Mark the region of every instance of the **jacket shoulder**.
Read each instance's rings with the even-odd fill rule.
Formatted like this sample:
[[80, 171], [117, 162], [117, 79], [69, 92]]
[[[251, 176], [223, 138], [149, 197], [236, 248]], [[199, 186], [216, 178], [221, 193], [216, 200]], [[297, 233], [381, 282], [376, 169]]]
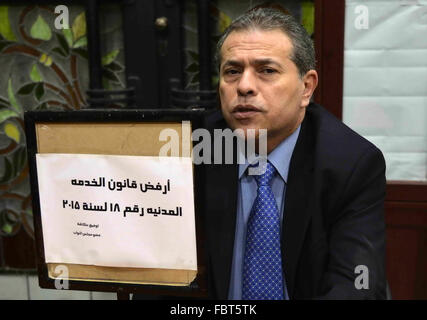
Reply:
[[355, 161], [367, 153], [373, 153], [380, 157], [383, 157], [382, 152], [372, 143], [353, 130], [320, 105], [312, 103], [307, 108], [306, 118], [307, 124], [312, 127], [312, 135], [315, 142], [317, 154], [334, 163], [339, 162], [350, 162]]
[[212, 109], [214, 110], [210, 110], [206, 111], [204, 119], [204, 126], [207, 130], [211, 131], [214, 129], [224, 129], [228, 127], [220, 109]]

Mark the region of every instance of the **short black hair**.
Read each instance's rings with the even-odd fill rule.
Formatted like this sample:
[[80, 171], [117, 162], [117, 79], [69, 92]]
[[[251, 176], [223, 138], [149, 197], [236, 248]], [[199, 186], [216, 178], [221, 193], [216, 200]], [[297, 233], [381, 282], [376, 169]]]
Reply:
[[255, 7], [234, 20], [224, 32], [218, 42], [215, 59], [219, 68], [221, 61], [221, 49], [227, 37], [234, 31], [257, 30], [273, 30], [277, 29], [281, 30], [290, 38], [293, 48], [290, 58], [297, 66], [300, 76], [303, 77], [308, 71], [316, 68], [315, 50], [313, 42], [304, 27], [291, 15], [275, 7]]

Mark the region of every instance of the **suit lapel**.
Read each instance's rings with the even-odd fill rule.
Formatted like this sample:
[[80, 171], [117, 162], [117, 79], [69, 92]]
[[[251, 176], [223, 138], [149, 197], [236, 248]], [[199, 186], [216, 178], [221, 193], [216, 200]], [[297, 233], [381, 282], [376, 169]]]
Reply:
[[207, 180], [206, 207], [206, 228], [208, 235], [208, 243], [210, 255], [210, 265], [212, 273], [212, 278], [217, 298], [222, 299], [227, 299], [231, 272], [231, 267], [235, 233], [237, 204], [238, 180], [238, 164], [232, 165], [208, 165], [206, 173]]
[[304, 239], [307, 227], [311, 214], [311, 210], [308, 210], [309, 198], [308, 198], [311, 193], [312, 185], [313, 149], [311, 130], [310, 126], [306, 117], [301, 126], [301, 130], [291, 159], [286, 191], [285, 200], [282, 246], [282, 252], [285, 276], [288, 292], [291, 299], [293, 297], [295, 284], [295, 275], [301, 249]]
[[[237, 206], [238, 184], [238, 169], [236, 148], [236, 144], [234, 140], [233, 145], [233, 152], [234, 158], [233, 164], [212, 164], [205, 166], [206, 179], [205, 204], [207, 244], [209, 253], [210, 281], [214, 296], [219, 299], [227, 299], [230, 279], [233, 250], [234, 246]], [[211, 131], [211, 137], [214, 137], [213, 130], [217, 128], [225, 129], [227, 126], [220, 112], [216, 112], [211, 119], [212, 122], [208, 122], [207, 126]], [[211, 151], [211, 161], [214, 163], [214, 148]], [[223, 163], [224, 163], [225, 147], [223, 143]]]

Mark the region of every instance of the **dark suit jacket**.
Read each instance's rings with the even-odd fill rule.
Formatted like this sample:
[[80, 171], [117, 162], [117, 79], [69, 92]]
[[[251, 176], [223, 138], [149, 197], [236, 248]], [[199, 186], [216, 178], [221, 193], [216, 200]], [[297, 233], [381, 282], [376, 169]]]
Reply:
[[[380, 150], [349, 128], [319, 105], [311, 103], [308, 107], [291, 160], [286, 191], [282, 240], [283, 268], [290, 299], [384, 299], [386, 294], [385, 265], [385, 229], [383, 211], [385, 192], [385, 162]], [[212, 298], [227, 299], [230, 279], [237, 208], [238, 164], [206, 165], [206, 203], [205, 213], [210, 290]], [[359, 265], [367, 266], [369, 275], [368, 289], [357, 289], [354, 282], [359, 275], [354, 269]], [[218, 111], [208, 118], [206, 126], [211, 129], [228, 127]]]

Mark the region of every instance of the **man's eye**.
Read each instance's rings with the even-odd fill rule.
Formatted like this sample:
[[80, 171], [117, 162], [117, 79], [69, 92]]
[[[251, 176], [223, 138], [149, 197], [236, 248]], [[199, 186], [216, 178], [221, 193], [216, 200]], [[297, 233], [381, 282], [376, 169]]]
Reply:
[[238, 73], [238, 70], [234, 69], [228, 69], [223, 72], [227, 75], [234, 75]]
[[277, 71], [271, 68], [265, 68], [261, 70], [262, 73], [267, 74], [271, 74], [276, 72]]

